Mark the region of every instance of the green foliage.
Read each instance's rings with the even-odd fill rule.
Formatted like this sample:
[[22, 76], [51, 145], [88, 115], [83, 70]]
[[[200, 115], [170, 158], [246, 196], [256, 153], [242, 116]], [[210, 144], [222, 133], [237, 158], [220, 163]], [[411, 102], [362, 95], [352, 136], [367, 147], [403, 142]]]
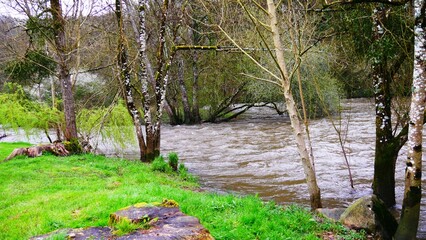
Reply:
[[39, 46], [44, 45], [46, 39], [54, 40], [54, 32], [52, 27], [53, 25], [53, 19], [42, 15], [43, 16], [30, 16], [25, 25], [26, 31], [29, 36], [30, 36], [32, 41], [38, 43]]
[[[336, 36], [335, 41], [336, 49], [335, 54], [338, 58], [332, 69], [336, 78], [341, 82], [348, 97], [372, 97], [374, 94], [371, 82], [372, 63], [377, 64], [383, 64], [384, 71], [397, 71], [396, 77], [392, 84], [392, 95], [396, 96], [406, 95], [411, 82], [412, 69], [413, 32], [410, 26], [413, 26], [413, 19], [409, 13], [410, 9], [403, 5], [399, 6], [383, 6], [374, 4], [366, 4], [354, 5], [334, 13], [325, 13], [326, 25], [325, 29], [332, 29], [337, 32], [342, 33]], [[381, 23], [384, 34], [378, 39], [373, 36], [373, 28], [374, 29], [372, 17], [375, 9], [381, 8], [386, 9], [386, 13], [382, 15]], [[403, 60], [402, 66], [393, 65]], [[346, 51], [339, 51], [344, 48]]]
[[81, 145], [78, 140], [79, 139], [74, 138], [69, 141], [65, 141], [64, 143], [64, 147], [72, 154], [79, 154], [83, 153], [83, 150]]
[[[231, 195], [221, 195], [207, 192], [189, 191], [198, 187], [194, 183], [180, 180], [178, 176], [151, 172], [149, 165], [136, 161], [130, 161], [91, 155], [76, 155], [60, 158], [44, 155], [37, 158], [27, 158], [15, 160], [0, 164], [0, 191], [2, 195], [0, 202], [0, 239], [27, 239], [33, 236], [47, 233], [62, 228], [77, 228], [93, 226], [107, 226], [110, 212], [141, 202], [161, 202], [165, 199], [173, 199], [178, 202], [181, 209], [185, 214], [197, 217], [216, 239], [319, 239], [323, 231], [333, 231], [335, 236], [340, 235], [357, 236], [354, 232], [350, 231], [324, 220], [316, 221], [309, 211], [301, 207], [292, 206], [284, 207], [271, 203], [265, 203], [255, 196], [240, 197]], [[4, 148], [4, 143], [0, 143], [0, 149]], [[364, 237], [354, 238], [351, 239], [365, 239]]]
[[101, 137], [103, 141], [107, 141], [117, 148], [123, 148], [129, 144], [135, 143], [135, 133], [132, 121], [123, 102], [119, 101], [118, 103], [107, 108], [102, 107], [91, 109], [82, 109], [77, 116], [77, 126], [80, 133], [85, 139], [89, 139]]
[[169, 164], [165, 161], [163, 156], [159, 156], [158, 158], [157, 156], [151, 164], [151, 168], [153, 171], [157, 171], [165, 173], [172, 173], [173, 171], [173, 170]]
[[282, 102], [283, 100], [283, 95], [281, 90], [279, 86], [266, 82], [258, 80], [249, 80], [247, 86], [246, 85], [247, 94], [244, 95], [244, 102], [250, 103], [267, 102]]
[[16, 130], [20, 128], [24, 129], [28, 133], [39, 130], [46, 130], [55, 125], [60, 124], [63, 120], [63, 116], [61, 112], [44, 104], [38, 103], [29, 99], [20, 85], [9, 85], [8, 88], [11, 92], [0, 94], [0, 124], [5, 129], [12, 129]]
[[178, 169], [179, 159], [177, 153], [173, 152], [170, 152], [168, 155], [168, 162], [170, 166], [173, 170], [174, 171], [178, 171]]
[[121, 218], [118, 222], [113, 224], [113, 228], [114, 228], [113, 234], [117, 236], [122, 236], [130, 233], [135, 231], [139, 229], [149, 229], [150, 225], [149, 224], [150, 219], [147, 215], [145, 217], [144, 215], [142, 222], [138, 223], [135, 223], [126, 218]]
[[179, 159], [177, 153], [173, 152], [172, 152], [168, 154], [168, 162], [166, 162], [163, 156], [156, 157], [152, 163], [151, 164], [151, 168], [153, 171], [157, 171], [170, 174], [177, 174], [183, 181], [197, 182], [197, 178], [188, 172], [188, 170], [183, 163], [179, 163]]
[[19, 59], [13, 60], [7, 63], [4, 69], [5, 73], [8, 74], [9, 78], [22, 85], [31, 85], [35, 83], [40, 83], [42, 79], [52, 75], [55, 71], [56, 67], [56, 62], [50, 57], [46, 55], [43, 51], [39, 50], [29, 50], [23, 59]]
[[182, 163], [180, 165], [179, 163], [178, 171], [177, 171], [181, 179], [186, 181], [193, 182], [198, 182], [198, 178], [197, 177], [193, 175], [188, 172], [188, 168]]
[[[332, 114], [337, 113], [340, 108], [340, 100], [343, 95], [341, 84], [334, 77], [329, 74], [330, 68], [327, 63], [330, 60], [321, 52], [317, 52], [314, 50], [309, 52], [305, 58], [301, 69], [301, 76], [303, 96], [307, 113], [309, 118], [317, 118], [326, 116], [327, 113]], [[299, 109], [302, 109], [299, 87], [297, 79], [293, 79], [291, 87], [292, 87], [292, 92]]]

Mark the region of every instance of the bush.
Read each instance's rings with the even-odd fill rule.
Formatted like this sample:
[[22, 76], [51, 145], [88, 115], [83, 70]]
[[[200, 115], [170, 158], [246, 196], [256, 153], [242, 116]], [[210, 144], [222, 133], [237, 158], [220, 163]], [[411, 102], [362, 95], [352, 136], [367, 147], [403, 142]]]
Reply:
[[157, 171], [167, 173], [173, 173], [177, 174], [180, 178], [186, 181], [195, 182], [197, 182], [197, 178], [190, 174], [184, 164], [179, 164], [179, 159], [177, 153], [173, 152], [172, 152], [168, 154], [168, 162], [166, 162], [163, 156], [160, 156], [154, 159], [154, 160], [151, 164], [151, 168], [153, 171]]
[[168, 162], [170, 166], [173, 170], [173, 171], [177, 172], [178, 170], [178, 165], [179, 159], [177, 153], [173, 152], [172, 152], [168, 154], [168, 158], [169, 162]]
[[197, 177], [196, 177], [189, 173], [187, 168], [186, 168], [184, 164], [180, 164], [178, 169], [178, 173], [181, 178], [182, 179], [186, 181], [192, 182], [196, 182], [198, 181]]
[[155, 158], [151, 165], [151, 167], [153, 171], [157, 171], [162, 172], [169, 173], [173, 172], [173, 170], [168, 163], [166, 163], [163, 157], [164, 156], [160, 156]]

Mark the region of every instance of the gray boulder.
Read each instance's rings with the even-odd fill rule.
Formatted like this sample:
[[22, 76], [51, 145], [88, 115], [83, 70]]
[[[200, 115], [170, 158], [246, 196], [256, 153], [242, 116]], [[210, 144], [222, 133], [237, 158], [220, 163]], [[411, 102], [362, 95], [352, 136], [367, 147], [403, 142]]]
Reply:
[[320, 214], [325, 217], [331, 220], [335, 221], [339, 221], [340, 218], [343, 213], [346, 209], [347, 208], [319, 208], [315, 210], [316, 212], [316, 213]]
[[341, 216], [339, 221], [350, 228], [359, 230], [363, 229], [368, 233], [376, 234], [380, 239], [391, 239], [395, 232], [398, 226], [397, 222], [393, 216], [380, 199], [374, 195], [366, 196], [355, 201], [345, 210]]

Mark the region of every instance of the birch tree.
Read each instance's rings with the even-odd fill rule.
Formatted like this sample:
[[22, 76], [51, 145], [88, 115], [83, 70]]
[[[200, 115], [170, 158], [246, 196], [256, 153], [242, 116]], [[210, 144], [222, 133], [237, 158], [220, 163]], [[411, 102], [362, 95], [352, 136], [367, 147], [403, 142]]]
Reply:
[[[296, 2], [288, 1], [284, 4], [281, 0], [277, 5], [273, 0], [267, 0], [266, 3], [251, 2], [260, 14], [255, 15], [249, 8], [249, 4], [244, 1], [237, 1], [245, 12], [252, 24], [251, 29], [255, 28], [262, 43], [269, 53], [270, 61], [274, 67], [267, 67], [252, 56], [231, 37], [221, 25], [219, 28], [235, 46], [256, 64], [263, 72], [267, 73], [270, 78], [261, 78], [247, 74], [245, 75], [255, 79], [266, 81], [279, 86], [282, 90], [287, 112], [290, 118], [293, 134], [296, 141], [297, 149], [302, 163], [310, 197], [311, 209], [322, 208], [320, 188], [318, 187], [315, 170], [313, 154], [310, 147], [310, 139], [308, 133], [308, 129], [303, 126], [303, 114], [299, 114], [291, 89], [291, 82], [297, 73], [302, 61], [303, 54], [309, 51], [315, 41], [307, 42], [303, 43], [303, 38], [310, 38], [315, 31], [304, 29], [309, 22], [306, 18], [308, 6], [300, 2]], [[284, 40], [290, 46], [288, 50], [285, 47]], [[284, 34], [289, 37], [285, 39], [281, 39]], [[255, 16], [263, 14], [262, 18]], [[293, 9], [296, 4], [298, 9]], [[300, 34], [308, 34], [303, 36]], [[298, 11], [300, 15], [296, 14]]]
[[[373, 193], [379, 197], [389, 207], [395, 205], [395, 168], [399, 151], [407, 141], [408, 127], [408, 106], [407, 102], [412, 76], [412, 54], [413, 50], [412, 19], [410, 15], [411, 8], [406, 0], [396, 1], [358, 1], [347, 0], [343, 1], [325, 1], [325, 7], [339, 6], [333, 10], [346, 9], [339, 14], [341, 18], [333, 18], [337, 22], [333, 24], [344, 33], [349, 33], [353, 41], [348, 41], [347, 35], [343, 35], [341, 42], [353, 44], [348, 51], [351, 59], [349, 64], [345, 67], [345, 71], [353, 71], [355, 67], [353, 56], [360, 57], [362, 63], [366, 60], [367, 70], [364, 79], [371, 79], [371, 88], [375, 104], [375, 151], [374, 160]], [[347, 78], [347, 73], [342, 77]]]
[[410, 110], [410, 117], [408, 137], [408, 145], [409, 149], [407, 155], [405, 175], [405, 186], [403, 204], [400, 222], [397, 231], [395, 235], [395, 239], [402, 240], [416, 239], [417, 230], [418, 228], [422, 190], [421, 184], [422, 176], [422, 135], [426, 102], [426, 22], [426, 18], [425, 11], [426, 5], [424, 0], [414, 0], [414, 12], [415, 22], [414, 31], [415, 35], [414, 46], [415, 44], [412, 96]]
[[126, 44], [125, 31], [123, 22], [122, 5], [122, 0], [115, 0], [115, 11], [118, 27], [118, 54], [117, 59], [119, 71], [119, 79], [123, 89], [123, 96], [125, 100], [127, 109], [132, 119], [135, 128], [138, 145], [140, 150], [141, 156], [146, 152], [146, 144], [144, 139], [140, 116], [141, 116], [139, 109], [136, 106], [134, 96], [134, 87], [131, 81], [131, 68], [128, 57], [128, 48]]
[[[155, 57], [155, 72], [149, 73], [152, 68], [147, 65], [151, 63], [149, 58], [147, 41], [149, 32], [153, 32], [153, 29], [147, 29], [147, 20], [148, 10], [157, 6], [155, 5], [149, 5], [150, 1], [146, 0], [139, 0], [137, 8], [139, 21], [137, 34], [138, 52], [138, 66], [131, 69], [127, 55], [127, 48], [125, 44], [124, 31], [122, 16], [121, 0], [116, 0], [116, 16], [119, 27], [119, 37], [118, 46], [119, 50], [118, 61], [121, 82], [123, 86], [127, 109], [133, 120], [137, 135], [140, 152], [140, 160], [146, 162], [150, 162], [160, 154], [160, 137], [162, 117], [164, 107], [169, 75], [169, 69], [175, 52], [173, 47], [167, 47], [166, 39], [169, 2], [168, 0], [163, 1], [160, 8], [160, 15], [157, 39], [155, 43], [156, 48]], [[130, 71], [137, 71], [137, 78], [139, 82], [141, 98], [140, 104], [136, 104], [134, 91], [136, 84], [132, 84]], [[141, 118], [143, 120], [145, 135], [143, 133]], [[138, 110], [137, 105], [142, 106], [143, 111]]]
[[[286, 61], [284, 55], [284, 51], [279, 29], [277, 15], [277, 7], [273, 0], [267, 0], [267, 9], [270, 20], [270, 24], [274, 46], [276, 50], [276, 59], [280, 74], [280, 81], [283, 92], [287, 109], [290, 119], [298, 150], [303, 166], [310, 196], [311, 208], [314, 209], [322, 207], [320, 189], [317, 184], [316, 175], [314, 168], [313, 156], [308, 149], [309, 142], [307, 145], [308, 139], [298, 115], [297, 110], [290, 87], [291, 76], [289, 74]], [[288, 2], [291, 4], [291, 1]], [[290, 4], [289, 8], [291, 8]]]

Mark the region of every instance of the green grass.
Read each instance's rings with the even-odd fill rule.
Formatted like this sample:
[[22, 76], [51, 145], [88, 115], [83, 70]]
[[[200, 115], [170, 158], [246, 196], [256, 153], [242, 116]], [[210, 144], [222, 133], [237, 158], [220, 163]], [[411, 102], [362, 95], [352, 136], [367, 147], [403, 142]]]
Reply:
[[[347, 230], [341, 226], [313, 216], [305, 209], [295, 205], [283, 207], [270, 202], [265, 203], [255, 196], [241, 197], [230, 195], [222, 195], [196, 191], [198, 187], [196, 183], [184, 181], [178, 176], [152, 171], [151, 166], [142, 163], [91, 155], [76, 155], [68, 157], [56, 157], [49, 154], [36, 158], [18, 157], [10, 161], [0, 164], [0, 239], [27, 239], [32, 236], [43, 234], [62, 228], [73, 228], [108, 225], [109, 214], [121, 208], [140, 202], [161, 202], [164, 198], [176, 200], [184, 213], [197, 217], [216, 239], [317, 239], [324, 232], [333, 232], [337, 235], [341, 235], [341, 239], [363, 239], [363, 235]], [[16, 147], [29, 146], [24, 143], [0, 143], [0, 159], [4, 158]]]

